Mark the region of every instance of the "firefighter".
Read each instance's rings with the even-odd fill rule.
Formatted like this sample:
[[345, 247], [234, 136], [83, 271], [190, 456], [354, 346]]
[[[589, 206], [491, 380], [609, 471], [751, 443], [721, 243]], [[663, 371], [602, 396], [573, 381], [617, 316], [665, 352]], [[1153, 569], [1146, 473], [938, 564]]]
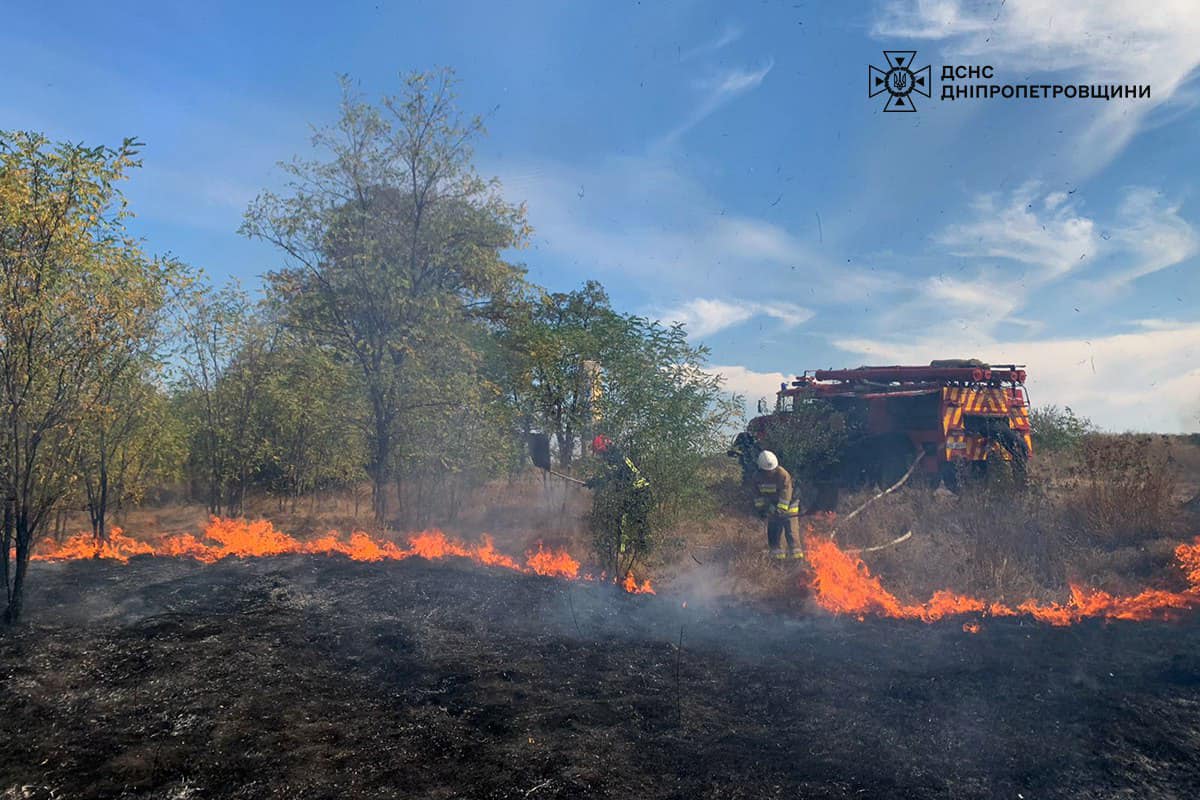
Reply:
[[[798, 533], [799, 499], [795, 492], [791, 475], [780, 465], [775, 453], [764, 449], [757, 457], [757, 466], [755, 507], [760, 516], [767, 519], [767, 534], [771, 557], [778, 559], [804, 559], [804, 554], [797, 542]], [[781, 533], [786, 540], [786, 553], [780, 546]]]
[[761, 447], [750, 432], [744, 430], [736, 436], [726, 455], [732, 458], [737, 458], [742, 470], [742, 481], [744, 486], [750, 486], [754, 482], [757, 469], [756, 461], [758, 455], [761, 451]]
[[609, 545], [615, 545], [614, 567], [626, 566], [644, 550], [649, 532], [649, 517], [652, 506], [652, 499], [649, 482], [630, 458], [606, 436], [600, 435], [592, 441], [593, 452], [601, 459], [601, 471], [599, 475], [587, 481], [585, 485], [596, 490], [593, 501], [592, 518], [593, 530], [599, 539]]

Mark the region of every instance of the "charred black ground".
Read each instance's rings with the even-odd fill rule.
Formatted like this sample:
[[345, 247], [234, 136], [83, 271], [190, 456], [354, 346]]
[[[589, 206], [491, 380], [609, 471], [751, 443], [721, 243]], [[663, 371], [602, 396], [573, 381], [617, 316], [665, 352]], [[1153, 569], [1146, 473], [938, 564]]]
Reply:
[[631, 597], [609, 589], [414, 559], [398, 563], [362, 564], [336, 558], [288, 557], [201, 565], [147, 557], [122, 565], [96, 562], [38, 565], [28, 624], [0, 636], [0, 797], [274, 798], [415, 797], [544, 798], [607, 797], [1182, 797], [1200, 793], [1200, 625], [1194, 617], [1173, 623], [1088, 623], [1060, 630], [1018, 620], [989, 621], [978, 635], [963, 633], [960, 620], [933, 625], [773, 615], [735, 607], [682, 608], [678, 596]]

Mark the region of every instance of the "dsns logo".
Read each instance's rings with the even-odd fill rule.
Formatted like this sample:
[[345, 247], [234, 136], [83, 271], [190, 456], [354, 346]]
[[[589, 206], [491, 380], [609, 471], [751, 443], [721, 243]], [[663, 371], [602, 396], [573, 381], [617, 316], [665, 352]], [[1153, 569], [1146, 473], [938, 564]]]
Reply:
[[882, 51], [889, 67], [886, 72], [870, 64], [869, 69], [869, 96], [873, 97], [885, 91], [889, 94], [884, 110], [886, 112], [910, 112], [917, 111], [911, 96], [914, 91], [926, 97], [931, 97], [931, 69], [928, 65], [915, 71], [912, 66], [917, 51], [904, 51], [886, 50]]

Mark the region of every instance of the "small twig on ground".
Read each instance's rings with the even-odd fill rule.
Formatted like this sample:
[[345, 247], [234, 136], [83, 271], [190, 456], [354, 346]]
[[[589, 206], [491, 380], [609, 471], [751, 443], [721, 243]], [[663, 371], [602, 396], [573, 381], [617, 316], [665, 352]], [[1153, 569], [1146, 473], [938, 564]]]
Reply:
[[578, 634], [581, 639], [583, 638], [581, 629], [579, 625], [573, 603], [573, 587], [568, 583], [567, 590], [571, 615]]
[[695, 555], [689, 552], [689, 556], [693, 559], [692, 560], [699, 565], [703, 566], [703, 562], [702, 562], [698, 559], [697, 559]]
[[684, 625], [681, 623], [678, 645], [677, 644], [675, 671], [676, 693], [677, 727], [682, 727], [681, 698], [680, 667], [681, 662], [682, 644], [684, 629]]
[[525, 792], [525, 796], [527, 797], [537, 791], [549, 785], [552, 781], [552, 779], [547, 779], [539, 784], [533, 787]]

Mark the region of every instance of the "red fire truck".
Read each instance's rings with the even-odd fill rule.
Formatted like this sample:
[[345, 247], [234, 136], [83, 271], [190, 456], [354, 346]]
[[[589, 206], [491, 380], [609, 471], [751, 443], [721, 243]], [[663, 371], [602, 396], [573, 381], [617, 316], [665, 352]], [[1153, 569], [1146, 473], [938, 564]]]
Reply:
[[964, 467], [976, 473], [985, 472], [989, 461], [1004, 461], [1019, 484], [1024, 482], [1025, 466], [1032, 450], [1023, 365], [989, 365], [974, 359], [935, 360], [928, 366], [867, 366], [851, 369], [808, 371], [789, 384], [781, 384], [774, 414], [756, 417], [747, 428], [757, 442], [763, 442], [773, 420], [783, 420], [805, 403], [822, 401], [845, 418], [857, 420], [857, 430], [839, 459], [838, 475], [827, 476], [827, 481], [843, 487], [868, 482], [887, 487], [900, 478], [919, 460], [913, 472], [955, 485]]

